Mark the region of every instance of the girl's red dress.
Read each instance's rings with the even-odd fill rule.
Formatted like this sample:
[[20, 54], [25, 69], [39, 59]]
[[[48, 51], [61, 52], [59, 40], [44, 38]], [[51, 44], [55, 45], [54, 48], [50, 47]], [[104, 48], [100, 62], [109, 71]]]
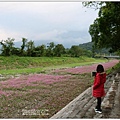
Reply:
[[92, 93], [94, 97], [101, 97], [105, 96], [104, 84], [106, 81], [106, 73], [104, 72], [102, 73], [97, 73], [94, 79], [93, 92]]

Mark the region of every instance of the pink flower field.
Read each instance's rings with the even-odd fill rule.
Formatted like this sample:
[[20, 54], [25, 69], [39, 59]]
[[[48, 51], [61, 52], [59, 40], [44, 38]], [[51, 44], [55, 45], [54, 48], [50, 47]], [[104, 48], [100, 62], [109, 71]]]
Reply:
[[[58, 70], [53, 71], [53, 73], [65, 73], [78, 74], [89, 73], [93, 71], [96, 71], [96, 68], [98, 64], [94, 64], [92, 65], [82, 66], [74, 68], [70, 68], [66, 69]], [[112, 67], [118, 63], [120, 61], [118, 60], [114, 60], [104, 63], [99, 63], [102, 64], [104, 66], [105, 70], [106, 70]]]
[[[0, 95], [4, 95], [9, 96], [10, 94], [8, 92], [4, 91], [2, 91], [2, 88], [22, 88], [26, 86], [37, 86], [41, 83], [50, 84], [57, 82], [65, 81], [70, 79], [72, 76], [70, 74], [68, 75], [58, 75], [42, 74], [33, 74], [29, 75], [23, 75], [18, 78], [14, 78], [13, 80], [13, 78], [5, 81], [0, 81], [1, 88]], [[94, 65], [82, 66], [74, 68], [71, 68], [60, 70], [51, 71], [54, 73], [62, 73], [60, 72], [64, 73], [78, 74], [89, 73], [93, 71], [95, 71], [96, 68], [98, 64], [92, 64]], [[102, 64], [106, 70], [107, 69], [108, 69], [112, 67], [119, 62], [118, 60], [114, 60], [106, 63], [102, 63]]]
[[[61, 69], [50, 71], [49, 74], [39, 74], [21, 75], [20, 77], [12, 78], [2, 81], [1, 79], [0, 84], [0, 99], [1, 103], [0, 110], [0, 116], [3, 118], [33, 118], [31, 117], [38, 118], [48, 118], [54, 114], [62, 108], [68, 103], [82, 92], [91, 85], [90, 79], [94, 79], [89, 75], [91, 74], [86, 74], [82, 76], [81, 74], [88, 73], [90, 73], [95, 70], [98, 64], [95, 64], [91, 65], [83, 66], [72, 68]], [[29, 115], [25, 116], [21, 114], [23, 109], [28, 110], [35, 109], [39, 110], [43, 109], [46, 110], [46, 108], [49, 112], [49, 115], [45, 116], [39, 115], [33, 116]], [[120, 60], [111, 60], [111, 61], [104, 63], [100, 63], [104, 66], [105, 70], [106, 70], [112, 67], [117, 64]]]

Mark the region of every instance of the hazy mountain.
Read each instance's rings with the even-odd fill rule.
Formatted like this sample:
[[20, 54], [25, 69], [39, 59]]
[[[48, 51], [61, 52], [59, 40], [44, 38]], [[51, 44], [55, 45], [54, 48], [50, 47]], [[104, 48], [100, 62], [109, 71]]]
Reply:
[[[79, 47], [85, 49], [92, 51], [92, 47], [93, 43], [92, 42], [88, 42], [88, 43], [79, 44]], [[109, 54], [109, 49], [104, 48], [102, 49], [96, 49], [95, 51], [96, 53], [100, 53], [105, 54], [103, 53], [108, 54]]]
[[79, 44], [79, 47], [82, 48], [92, 51], [92, 47], [93, 43], [92, 42], [88, 42], [88, 43]]

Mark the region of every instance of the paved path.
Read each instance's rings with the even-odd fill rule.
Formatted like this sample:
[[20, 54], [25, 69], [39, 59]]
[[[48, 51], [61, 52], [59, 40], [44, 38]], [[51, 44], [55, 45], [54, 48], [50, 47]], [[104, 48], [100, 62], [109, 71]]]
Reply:
[[107, 80], [105, 84], [105, 89], [107, 93], [105, 97], [103, 98], [102, 103], [102, 108], [103, 112], [102, 114], [96, 113], [94, 112], [94, 108], [96, 105], [96, 100], [93, 96], [92, 98], [92, 87], [91, 87], [86, 90], [76, 98], [67, 105], [61, 110], [53, 116], [52, 115], [51, 119], [59, 119], [76, 118], [74, 119], [83, 118], [120, 118], [120, 72], [116, 72], [112, 74], [108, 76], [107, 75]]

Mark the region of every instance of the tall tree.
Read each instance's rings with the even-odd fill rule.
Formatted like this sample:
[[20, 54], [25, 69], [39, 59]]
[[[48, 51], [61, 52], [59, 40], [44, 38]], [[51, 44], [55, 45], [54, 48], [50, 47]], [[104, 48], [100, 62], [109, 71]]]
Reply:
[[10, 56], [12, 53], [13, 47], [14, 45], [13, 40], [14, 42], [14, 38], [9, 38], [6, 40], [2, 40], [0, 43], [2, 46], [2, 54], [5, 56]]
[[21, 55], [24, 56], [25, 55], [24, 50], [26, 46], [27, 40], [26, 38], [22, 38], [22, 42], [21, 49]]
[[46, 55], [49, 57], [55, 56], [54, 55], [54, 51], [53, 50], [55, 46], [55, 43], [53, 42], [48, 43], [49, 45], [47, 47]]
[[35, 47], [34, 45], [34, 41], [30, 40], [30, 41], [26, 43], [27, 51], [27, 56], [32, 56], [33, 51]]
[[[101, 48], [105, 47], [107, 48], [111, 48], [110, 52], [120, 51], [120, 38], [119, 40], [120, 36], [120, 2], [101, 2], [101, 6], [102, 5], [99, 9], [99, 14], [98, 12], [99, 17], [97, 18], [96, 19], [92, 25], [90, 25], [89, 32], [92, 38], [92, 42], [94, 42], [96, 47]], [[90, 4], [90, 2], [86, 5], [88, 6], [92, 5], [91, 6], [95, 5], [95, 1], [94, 4], [92, 1]]]

